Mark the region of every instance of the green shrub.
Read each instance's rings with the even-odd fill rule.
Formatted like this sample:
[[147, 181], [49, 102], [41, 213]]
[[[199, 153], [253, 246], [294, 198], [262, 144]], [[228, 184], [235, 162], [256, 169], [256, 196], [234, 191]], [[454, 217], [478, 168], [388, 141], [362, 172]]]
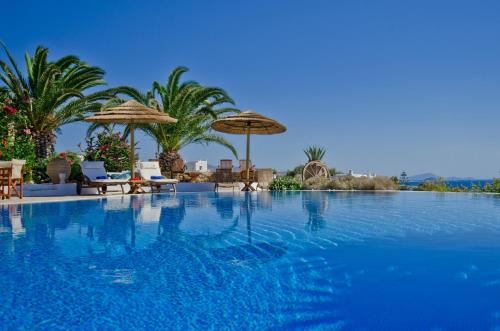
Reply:
[[469, 190], [468, 188], [464, 187], [451, 187], [447, 185], [444, 178], [441, 177], [434, 181], [430, 181], [419, 184], [414, 190], [419, 191], [425, 191], [446, 192], [468, 192]]
[[35, 164], [34, 144], [30, 135], [15, 135], [14, 139], [2, 139], [0, 146], [0, 159], [3, 160], [21, 159], [26, 160], [25, 168], [26, 172], [29, 172]]
[[390, 178], [382, 176], [379, 176], [371, 178], [361, 177], [361, 178], [349, 176], [342, 176], [331, 179], [323, 178], [311, 178], [305, 181], [302, 186], [302, 189], [311, 190], [398, 190], [399, 186]]
[[296, 190], [300, 190], [301, 185], [300, 184], [297, 180], [292, 177], [291, 177], [285, 176], [287, 177], [278, 177], [273, 180], [269, 186], [269, 190], [274, 191], [283, 191]]
[[[482, 189], [479, 189], [480, 191], [488, 193], [500, 193], [500, 179], [496, 178], [495, 177], [492, 184], [489, 183], [485, 185]], [[472, 191], [474, 191], [473, 189]]]
[[302, 176], [303, 168], [304, 170], [304, 165], [299, 165], [290, 170], [288, 170], [286, 175], [287, 177], [291, 177]]
[[331, 189], [331, 184], [332, 180], [328, 178], [310, 178], [308, 179], [302, 183], [302, 189], [307, 190], [327, 190]]
[[46, 183], [50, 181], [50, 179], [46, 171], [47, 169], [48, 159], [41, 159], [36, 162], [32, 169], [32, 181], [35, 183]]

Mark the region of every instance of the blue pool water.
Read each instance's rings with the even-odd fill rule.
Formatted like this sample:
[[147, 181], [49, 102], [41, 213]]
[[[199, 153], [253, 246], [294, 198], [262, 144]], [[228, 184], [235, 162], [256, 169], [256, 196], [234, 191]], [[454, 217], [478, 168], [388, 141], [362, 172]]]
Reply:
[[0, 329], [59, 330], [156, 330], [160, 329], [229, 330], [494, 330], [500, 328], [500, 197], [491, 195], [453, 194], [409, 192], [395, 193], [352, 193], [299, 192], [283, 193], [218, 194], [214, 193], [114, 197], [100, 200], [59, 203], [14, 205], [1, 208], [0, 231]]

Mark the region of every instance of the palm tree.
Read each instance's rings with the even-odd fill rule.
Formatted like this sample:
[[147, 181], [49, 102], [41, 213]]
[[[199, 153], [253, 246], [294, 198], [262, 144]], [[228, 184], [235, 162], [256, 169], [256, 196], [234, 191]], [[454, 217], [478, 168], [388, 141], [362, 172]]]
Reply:
[[315, 146], [311, 146], [303, 150], [306, 155], [308, 158], [308, 162], [315, 161], [321, 161], [323, 158], [326, 152], [326, 149], [321, 147]]
[[33, 136], [35, 144], [35, 151], [37, 158], [42, 159], [52, 154], [54, 150], [56, 134], [63, 125], [81, 120], [85, 114], [101, 110], [101, 101], [112, 99], [119, 92], [120, 88], [110, 89], [84, 94], [87, 90], [106, 84], [103, 78], [105, 72], [101, 68], [89, 65], [73, 55], [65, 56], [55, 61], [48, 61], [48, 49], [41, 46], [37, 47], [33, 55], [25, 54], [26, 75], [24, 75], [8, 50], [2, 42], [3, 48], [11, 66], [0, 60], [0, 78], [13, 97], [25, 105], [22, 110], [26, 118], [26, 125], [30, 130]]
[[223, 89], [215, 87], [205, 87], [194, 81], [187, 81], [181, 82], [181, 76], [189, 70], [185, 67], [177, 67], [170, 74], [165, 86], [156, 81], [153, 84], [152, 90], [144, 94], [130, 87], [125, 93], [142, 103], [148, 106], [167, 113], [178, 120], [176, 124], [145, 124], [136, 127], [155, 139], [161, 152], [158, 156], [162, 172], [172, 175], [172, 166], [182, 160], [179, 154], [181, 149], [191, 144], [198, 143], [204, 144], [215, 143], [228, 148], [237, 159], [236, 149], [224, 138], [213, 133], [210, 126], [212, 122], [225, 114], [239, 112], [237, 108], [223, 106], [226, 104], [233, 105], [234, 102]]

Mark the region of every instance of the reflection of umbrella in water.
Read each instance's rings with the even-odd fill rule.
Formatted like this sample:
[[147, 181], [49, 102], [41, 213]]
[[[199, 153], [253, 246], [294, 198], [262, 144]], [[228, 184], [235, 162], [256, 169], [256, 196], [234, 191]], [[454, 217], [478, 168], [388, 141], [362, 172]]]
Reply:
[[322, 192], [302, 192], [302, 201], [303, 209], [307, 212], [308, 216], [308, 222], [307, 224], [310, 230], [315, 231], [325, 226], [325, 222], [324, 215], [327, 211], [329, 206], [329, 195]]
[[246, 216], [247, 236], [248, 244], [233, 246], [212, 250], [212, 255], [219, 259], [233, 261], [243, 261], [247, 262], [252, 261], [258, 261], [269, 260], [283, 256], [286, 252], [287, 248], [285, 244], [281, 242], [265, 242], [252, 243], [252, 232], [251, 221], [252, 215], [256, 207], [256, 203], [251, 200], [253, 194], [246, 192], [244, 201], [242, 201], [240, 208], [240, 213]]
[[167, 114], [145, 106], [134, 100], [129, 100], [129, 101], [114, 107], [104, 109], [100, 112], [96, 113], [92, 116], [85, 118], [85, 121], [99, 123], [115, 123], [128, 125], [130, 129], [130, 141], [131, 149], [130, 153], [131, 169], [131, 176], [134, 177], [134, 163], [135, 154], [134, 129], [137, 124], [156, 123], [164, 124], [169, 123], [176, 123], [177, 120], [167, 115]]
[[286, 131], [286, 127], [274, 120], [250, 111], [246, 111], [239, 114], [230, 116], [217, 120], [212, 123], [212, 128], [217, 131], [233, 134], [246, 134], [246, 178], [245, 187], [241, 190], [246, 191], [254, 190], [250, 185], [250, 171], [249, 167], [250, 153], [250, 134], [268, 135], [282, 133]]
[[254, 207], [251, 202], [251, 196], [248, 192], [247, 194], [246, 192], [244, 202], [241, 204], [240, 211], [242, 214], [246, 215], [247, 231], [247, 239], [249, 244], [253, 243], [252, 242], [251, 234], [251, 218], [254, 208]]

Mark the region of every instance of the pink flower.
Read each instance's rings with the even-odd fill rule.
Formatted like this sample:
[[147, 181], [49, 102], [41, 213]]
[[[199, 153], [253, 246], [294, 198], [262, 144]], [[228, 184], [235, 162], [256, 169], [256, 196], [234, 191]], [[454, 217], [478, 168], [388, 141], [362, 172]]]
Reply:
[[31, 134], [31, 130], [29, 128], [25, 128], [24, 130], [23, 128], [23, 133], [27, 135], [30, 135]]
[[17, 109], [13, 107], [9, 106], [4, 106], [3, 110], [9, 114], [14, 115], [17, 111]]

